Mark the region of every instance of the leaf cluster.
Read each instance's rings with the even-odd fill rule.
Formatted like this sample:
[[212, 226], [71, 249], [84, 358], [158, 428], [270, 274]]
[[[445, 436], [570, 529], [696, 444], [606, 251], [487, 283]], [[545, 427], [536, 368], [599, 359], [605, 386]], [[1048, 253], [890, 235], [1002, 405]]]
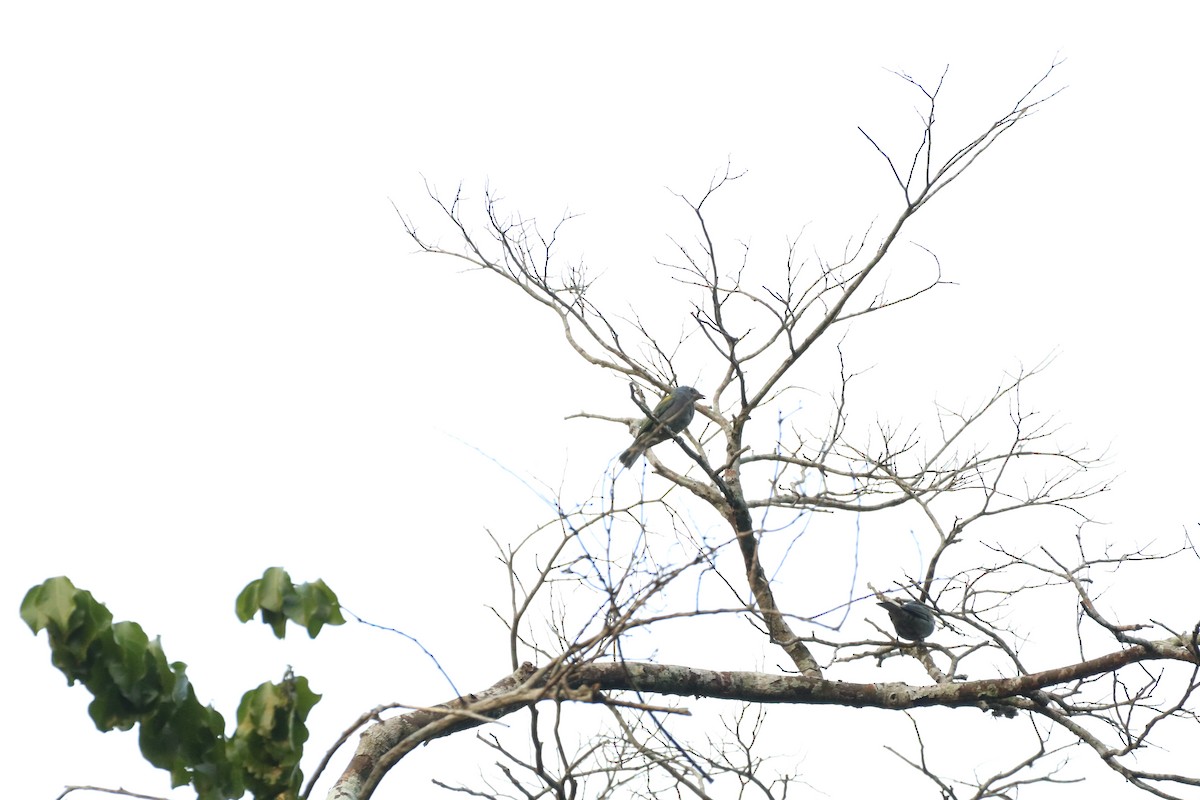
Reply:
[[[67, 577], [54, 577], [30, 589], [21, 604], [20, 615], [33, 632], [47, 631], [53, 664], [66, 676], [69, 684], [82, 683], [94, 697], [88, 710], [99, 731], [128, 730], [138, 725], [140, 749], [147, 762], [170, 772], [173, 787], [191, 784], [200, 800], [239, 798], [248, 790], [257, 798], [293, 798], [298, 796], [303, 776], [299, 764], [308, 735], [305, 720], [321, 697], [310, 690], [307, 679], [288, 672], [280, 683], [265, 682], [244, 694], [237, 710], [237, 726], [232, 737], [225, 734], [225, 720], [214, 707], [200, 704], [183, 662], [168, 662], [157, 636], [152, 641], [135, 621], [114, 622], [111, 612], [87, 591], [77, 588]], [[294, 586], [282, 569], [272, 568], [246, 588], [238, 602], [239, 615], [245, 622], [254, 612], [242, 615], [243, 608], [261, 608], [266, 621], [282, 639], [282, 622], [287, 617], [305, 626], [313, 637], [323, 624], [341, 624], [336, 596], [323, 583]], [[277, 624], [267, 614], [280, 614]]]
[[263, 577], [248, 584], [239, 595], [236, 602], [236, 613], [240, 621], [247, 622], [258, 612], [263, 623], [269, 625], [277, 638], [284, 639], [286, 630], [286, 623], [289, 619], [305, 628], [311, 638], [315, 638], [325, 624], [340, 625], [345, 623], [336, 595], [322, 580], [295, 585], [286, 571], [279, 567], [272, 567], [264, 571]]

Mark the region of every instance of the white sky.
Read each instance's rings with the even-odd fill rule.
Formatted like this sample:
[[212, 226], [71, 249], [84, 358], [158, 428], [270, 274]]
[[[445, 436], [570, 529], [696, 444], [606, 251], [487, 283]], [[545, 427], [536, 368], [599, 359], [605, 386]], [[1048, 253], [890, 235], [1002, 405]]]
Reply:
[[[622, 430], [563, 418], [580, 410], [629, 415], [624, 383], [583, 370], [561, 342], [555, 322], [491, 278], [413, 254], [388, 200], [431, 228], [437, 221], [420, 179], [479, 198], [486, 182], [525, 214], [551, 220], [565, 209], [583, 213], [561, 248], [602, 272], [611, 295], [645, 311], [673, 302], [648, 290], [655, 259], [672, 255], [667, 235], [691, 238], [683, 207], [664, 187], [695, 194], [727, 159], [750, 172], [712, 212], [725, 238], [749, 240], [766, 259], [806, 225], [813, 247], [830, 248], [897, 209], [897, 192], [857, 124], [902, 151], [916, 136], [913, 95], [886, 67], [932, 82], [950, 64], [941, 110], [945, 141], [958, 143], [1006, 110], [1060, 53], [1063, 94], [1013, 131], [916, 219], [906, 239], [934, 249], [955, 287], [888, 318], [854, 350], [902, 415], [913, 401], [982, 399], [1006, 369], [1060, 353], [1035, 398], [1081, 441], [1112, 448], [1118, 488], [1095, 509], [1116, 541], [1174, 541], [1196, 517], [1189, 476], [1200, 441], [1194, 422], [1197, 266], [1190, 242], [1197, 216], [1195, 5], [1016, 3], [987, 7], [955, 3], [849, 3], [821, 12], [781, 3], [733, 13], [731, 4], [353, 4], [8, 4], [0, 14], [0, 525], [11, 554], [3, 560], [0, 630], [11, 696], [3, 732], [10, 797], [53, 798], [65, 784], [92, 783], [166, 795], [166, 774], [139, 765], [134, 734], [97, 734], [86, 717], [86, 692], [67, 688], [16, 613], [26, 589], [60, 573], [163, 640], [168, 658], [186, 661], [198, 691], [231, 718], [240, 692], [295, 665], [326, 698], [312, 716], [314, 758], [358, 713], [381, 702], [438, 703], [450, 692], [411, 644], [354, 626], [280, 644], [232, 616], [235, 593], [269, 565], [286, 565], [296, 580], [326, 579], [352, 611], [420, 637], [466, 690], [487, 686], [506, 672], [500, 630], [485, 607], [507, 591], [484, 530], [515, 538], [542, 520], [543, 507], [525, 489], [459, 439], [534, 480], [590, 487], [628, 438]], [[427, 791], [426, 774], [480, 753], [439, 742], [402, 765], [378, 796]], [[1188, 617], [1179, 591], [1117, 591], [1129, 616]], [[804, 748], [804, 775], [830, 797], [855, 796], [835, 760]], [[701, 390], [720, 367], [693, 364]], [[896, 766], [882, 750], [857, 755]]]

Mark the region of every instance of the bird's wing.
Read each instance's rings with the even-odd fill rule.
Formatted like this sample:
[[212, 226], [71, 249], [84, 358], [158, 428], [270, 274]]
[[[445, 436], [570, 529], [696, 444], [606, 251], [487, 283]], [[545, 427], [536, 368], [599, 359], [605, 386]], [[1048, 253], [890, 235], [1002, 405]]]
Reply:
[[638, 436], [656, 433], [662, 430], [673, 416], [672, 405], [675, 399], [675, 394], [673, 390], [662, 398], [653, 409], [652, 416], [645, 419], [639, 427]]
[[652, 413], [653, 417], [661, 421], [665, 419], [665, 415], [667, 415], [672, 404], [676, 398], [676, 393], [672, 390], [658, 402]]

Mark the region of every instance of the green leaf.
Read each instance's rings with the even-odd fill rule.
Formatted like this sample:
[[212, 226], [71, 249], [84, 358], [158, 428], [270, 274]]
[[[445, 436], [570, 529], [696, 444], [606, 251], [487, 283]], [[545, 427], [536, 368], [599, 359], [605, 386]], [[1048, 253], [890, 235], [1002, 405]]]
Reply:
[[34, 633], [46, 630], [51, 648], [51, 662], [63, 672], [70, 685], [80, 680], [86, 683], [91, 675], [91, 666], [100, 651], [104, 650], [111, 635], [111, 615], [103, 605], [96, 602], [88, 592], [78, 589], [65, 577], [52, 578], [29, 590], [22, 602], [21, 615]]
[[30, 589], [22, 602], [20, 612], [22, 618], [35, 634], [51, 625], [63, 632], [69, 631], [70, 620], [75, 608], [75, 597], [78, 591], [67, 577], [59, 576], [48, 580]]
[[126, 621], [114, 624], [112, 629], [115, 648], [108, 670], [116, 685], [126, 692], [131, 693], [135, 685], [144, 678], [150, 668], [146, 658], [149, 639], [140, 626], [136, 623]]
[[113, 730], [129, 730], [141, 719], [137, 710], [114, 684], [97, 679], [89, 682], [88, 687], [94, 697], [88, 708], [88, 712], [98, 730], [105, 732]]
[[319, 578], [316, 582], [308, 583], [296, 588], [301, 601], [301, 615], [295, 621], [305, 625], [310, 638], [315, 638], [324, 624], [343, 625], [345, 621], [340, 612], [340, 606], [335, 593]]
[[293, 584], [288, 574], [282, 567], [271, 567], [265, 571], [260, 582], [260, 589], [259, 604], [261, 608], [279, 612], [283, 610], [286, 596], [293, 592]]
[[236, 613], [239, 620], [244, 623], [253, 618], [260, 608], [260, 591], [261, 581], [257, 579], [247, 584], [238, 596], [235, 605]]

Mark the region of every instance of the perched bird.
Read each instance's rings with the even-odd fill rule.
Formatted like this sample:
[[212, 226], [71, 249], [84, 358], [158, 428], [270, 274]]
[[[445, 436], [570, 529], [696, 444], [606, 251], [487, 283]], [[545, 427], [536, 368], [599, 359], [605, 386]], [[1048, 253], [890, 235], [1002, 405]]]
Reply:
[[632, 444], [618, 457], [624, 468], [630, 468], [641, 455], [651, 447], [669, 439], [685, 430], [694, 417], [694, 402], [705, 397], [691, 386], [678, 386], [671, 390], [653, 409], [651, 418], [643, 420]]
[[917, 601], [906, 599], [896, 600], [889, 598], [885, 598], [877, 604], [886, 609], [898, 636], [904, 639], [915, 641], [922, 641], [932, 634], [935, 628], [935, 619], [934, 612], [927, 606]]

